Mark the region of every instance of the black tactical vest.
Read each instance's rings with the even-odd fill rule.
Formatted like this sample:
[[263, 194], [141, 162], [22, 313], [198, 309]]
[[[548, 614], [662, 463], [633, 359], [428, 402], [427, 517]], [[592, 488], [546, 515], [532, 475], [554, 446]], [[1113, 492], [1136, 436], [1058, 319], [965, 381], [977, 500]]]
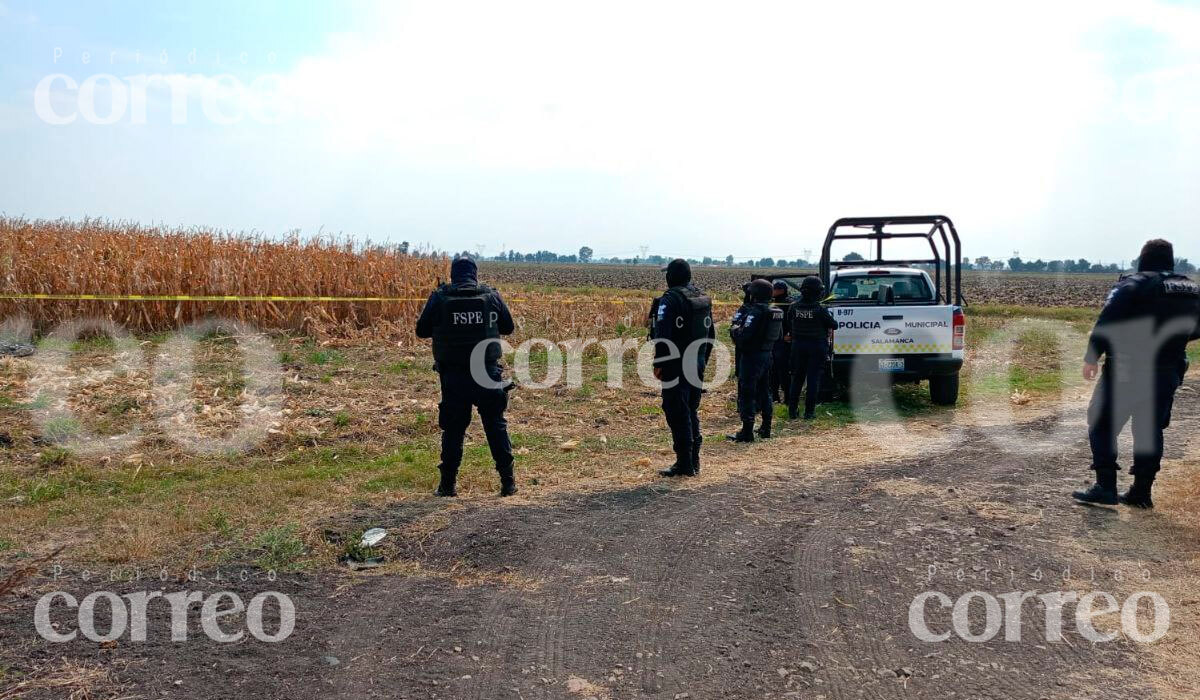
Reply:
[[772, 350], [775, 344], [783, 335], [783, 328], [784, 312], [782, 308], [775, 305], [764, 302], [756, 304], [755, 314], [765, 322], [759, 328], [757, 332], [758, 336], [757, 341], [752, 347], [761, 350]]
[[445, 285], [437, 290], [441, 298], [441, 315], [433, 331], [433, 347], [435, 358], [440, 364], [465, 366], [469, 363], [473, 350], [480, 341], [499, 338], [498, 313], [491, 302], [492, 289], [482, 285], [475, 287], [456, 287]]
[[[1149, 288], [1156, 320], [1156, 332], [1169, 332], [1170, 336], [1166, 339], [1157, 359], [1158, 366], [1186, 365], [1186, 347], [1191, 337], [1196, 334], [1196, 324], [1200, 323], [1200, 285], [1185, 276], [1171, 273], [1161, 274], [1149, 273]], [[1167, 325], [1173, 330], [1163, 330]], [[1190, 336], [1187, 330], [1190, 326]]]
[[695, 288], [688, 286], [670, 288], [667, 293], [676, 295], [683, 309], [683, 314], [675, 320], [676, 325], [675, 342], [682, 346], [686, 346], [693, 342], [707, 338], [713, 324], [711, 299]]
[[819, 302], [798, 302], [791, 307], [791, 333], [793, 341], [803, 339], [815, 339], [822, 340], [827, 338], [828, 328], [825, 322], [825, 316], [826, 312]]

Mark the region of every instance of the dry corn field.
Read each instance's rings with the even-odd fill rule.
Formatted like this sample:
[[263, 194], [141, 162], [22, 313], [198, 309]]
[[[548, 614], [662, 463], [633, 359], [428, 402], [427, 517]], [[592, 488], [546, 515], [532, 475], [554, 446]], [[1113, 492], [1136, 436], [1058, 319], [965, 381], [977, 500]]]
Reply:
[[[427, 295], [448, 272], [446, 258], [405, 255], [393, 248], [326, 240], [272, 239], [196, 229], [167, 230], [93, 220], [78, 222], [0, 218], [0, 294], [281, 297], [386, 297], [402, 302], [164, 301], [0, 300], [0, 320], [29, 319], [39, 333], [66, 321], [102, 318], [134, 333], [169, 330], [209, 318], [232, 319], [256, 328], [344, 338], [366, 334], [411, 343], [415, 319]], [[482, 262], [481, 277], [501, 290], [509, 301], [518, 327], [514, 343], [537, 337], [556, 339], [641, 333], [650, 302], [644, 290], [662, 287], [662, 273], [652, 266], [540, 265]], [[1086, 307], [1098, 305], [1112, 281], [1108, 276], [968, 273], [964, 285], [972, 303]], [[696, 268], [696, 282], [719, 298], [718, 320], [724, 320], [732, 310], [740, 286], [755, 270], [748, 268]]]
[[177, 301], [32, 301], [0, 299], [0, 318], [27, 317], [41, 330], [67, 320], [106, 318], [132, 331], [148, 332], [171, 329], [210, 317], [232, 319], [263, 328], [313, 333], [346, 333], [366, 328], [408, 334], [427, 294], [447, 271], [446, 260], [405, 255], [391, 248], [324, 240], [276, 240], [201, 230], [166, 230], [98, 221], [34, 221], [0, 218], [0, 294], [191, 296], [287, 296], [389, 297], [413, 300], [395, 303], [199, 302]]

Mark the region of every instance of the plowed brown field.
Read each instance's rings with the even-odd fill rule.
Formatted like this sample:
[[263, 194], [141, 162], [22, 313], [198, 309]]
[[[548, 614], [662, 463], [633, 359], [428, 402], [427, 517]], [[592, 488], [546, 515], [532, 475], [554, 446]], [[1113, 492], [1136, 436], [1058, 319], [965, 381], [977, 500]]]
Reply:
[[[1035, 274], [969, 271], [964, 273], [964, 293], [969, 303], [1069, 307], [1099, 307], [1116, 280], [1115, 275], [1067, 274]], [[625, 266], [594, 264], [534, 264], [483, 262], [481, 266], [481, 275], [491, 282], [503, 285], [532, 285], [562, 287], [590, 287], [624, 289], [657, 289], [663, 285], [663, 274], [656, 266]], [[694, 273], [697, 284], [702, 288], [715, 293], [736, 293], [752, 274], [761, 272], [799, 274], [809, 271], [745, 268], [695, 267]]]

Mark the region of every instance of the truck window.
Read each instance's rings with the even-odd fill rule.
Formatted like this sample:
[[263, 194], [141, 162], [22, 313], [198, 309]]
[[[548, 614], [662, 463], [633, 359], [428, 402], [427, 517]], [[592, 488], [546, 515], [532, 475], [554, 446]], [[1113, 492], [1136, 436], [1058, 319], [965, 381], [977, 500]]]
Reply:
[[885, 288], [891, 288], [896, 303], [926, 303], [934, 301], [933, 293], [925, 277], [921, 275], [879, 274], [875, 275], [857, 275], [837, 277], [832, 292], [835, 301], [881, 302], [885, 297]]

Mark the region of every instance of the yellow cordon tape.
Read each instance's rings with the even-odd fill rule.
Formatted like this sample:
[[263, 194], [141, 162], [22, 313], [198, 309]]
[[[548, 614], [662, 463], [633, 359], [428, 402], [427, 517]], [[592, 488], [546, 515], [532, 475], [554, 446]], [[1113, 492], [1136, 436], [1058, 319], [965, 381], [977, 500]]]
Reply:
[[[383, 303], [426, 302], [426, 298], [353, 297], [306, 296], [300, 297], [274, 296], [205, 296], [183, 295], [112, 295], [90, 294], [0, 294], [0, 300], [75, 301], [126, 302], [278, 302], [371, 303]], [[516, 298], [508, 300], [514, 303], [528, 303], [534, 301], [554, 301], [560, 303], [592, 303], [647, 304], [649, 300], [613, 297], [597, 298], [561, 298], [550, 297], [542, 299]], [[735, 302], [712, 301], [714, 305], [741, 305]]]

